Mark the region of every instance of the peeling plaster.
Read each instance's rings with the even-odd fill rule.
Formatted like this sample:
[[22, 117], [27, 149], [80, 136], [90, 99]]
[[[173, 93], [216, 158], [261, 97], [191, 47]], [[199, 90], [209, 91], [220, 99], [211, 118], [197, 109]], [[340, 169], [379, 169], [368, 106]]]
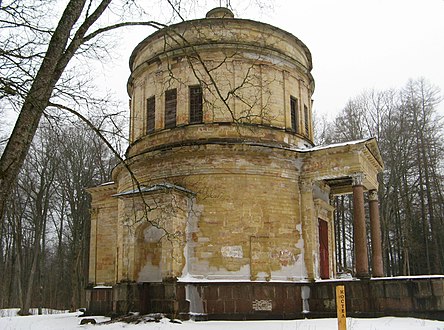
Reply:
[[145, 264], [141, 269], [138, 274], [137, 282], [162, 282], [162, 275], [161, 273], [162, 263], [158, 264], [160, 265], [153, 265], [152, 258], [151, 256], [148, 256]]

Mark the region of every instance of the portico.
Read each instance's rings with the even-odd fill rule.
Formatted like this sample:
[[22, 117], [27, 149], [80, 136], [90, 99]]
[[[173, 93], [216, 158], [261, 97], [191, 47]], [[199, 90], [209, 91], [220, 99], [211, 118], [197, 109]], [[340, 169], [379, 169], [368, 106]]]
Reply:
[[[377, 174], [383, 170], [383, 164], [375, 138], [362, 140], [313, 148], [309, 151], [310, 155], [306, 157], [303, 169], [305, 181], [310, 181], [319, 185], [320, 181], [327, 186], [327, 190], [330, 196], [349, 194], [353, 194], [353, 234], [355, 258], [355, 276], [359, 278], [380, 277], [384, 275], [382, 257], [381, 235], [379, 213]], [[368, 195], [371, 236], [371, 254], [372, 266], [370, 272], [369, 261], [369, 252], [367, 248], [366, 215], [365, 208], [365, 193]]]

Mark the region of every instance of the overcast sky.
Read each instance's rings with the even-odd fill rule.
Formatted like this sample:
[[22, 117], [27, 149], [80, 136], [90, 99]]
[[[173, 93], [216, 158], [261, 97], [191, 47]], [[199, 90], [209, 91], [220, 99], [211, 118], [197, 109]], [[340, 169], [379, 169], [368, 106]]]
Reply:
[[[272, 24], [293, 34], [305, 43], [310, 50], [312, 55], [314, 68], [312, 72], [316, 85], [313, 97], [315, 112], [332, 117], [344, 107], [348, 100], [371, 88], [379, 90], [403, 87], [410, 78], [416, 79], [422, 76], [441, 89], [441, 95], [444, 95], [444, 0], [264, 0], [258, 0], [272, 8], [259, 10], [255, 4], [256, 0], [230, 0], [236, 17], [256, 20]], [[119, 31], [120, 42], [111, 50], [115, 60], [100, 60], [101, 74], [94, 73], [98, 79], [98, 85], [105, 87], [118, 95], [123, 107], [127, 107], [128, 99], [126, 84], [129, 74], [128, 60], [132, 51], [137, 44], [155, 30], [145, 27]], [[201, 7], [190, 7], [188, 18], [203, 18], [209, 10], [219, 5], [220, 0], [200, 0]], [[147, 1], [152, 10], [147, 10], [152, 16], [145, 19], [161, 19], [160, 8], [153, 7], [153, 2]], [[444, 117], [444, 102], [440, 103], [438, 109]]]
[[[288, 31], [300, 38], [311, 50], [314, 68], [312, 72], [316, 83], [314, 98], [316, 110], [323, 113], [336, 112], [343, 108], [349, 98], [356, 96], [366, 89], [379, 89], [398, 88], [404, 86], [410, 78], [424, 77], [444, 91], [444, 0], [326, 0], [286, 1], [277, 1], [274, 15], [263, 20]], [[439, 110], [443, 113], [444, 107], [442, 103]]]
[[[311, 51], [314, 68], [312, 72], [317, 87], [313, 96], [315, 112], [331, 115], [341, 110], [349, 99], [358, 95], [365, 90], [374, 88], [380, 90], [403, 87], [410, 78], [414, 79], [423, 77], [444, 91], [444, 0], [281, 0], [269, 1], [272, 10], [258, 10], [253, 0], [231, 1], [236, 17], [256, 20], [272, 24], [293, 34], [305, 43]], [[113, 83], [114, 88], [122, 92], [122, 98], [127, 98], [124, 93], [126, 80], [129, 74], [128, 65], [128, 57], [135, 45], [150, 33], [133, 32], [125, 42], [126, 46], [106, 80]], [[219, 0], [207, 0], [202, 7], [193, 10], [190, 18], [201, 18], [212, 8], [219, 5]], [[439, 107], [440, 112], [444, 115], [444, 101]]]

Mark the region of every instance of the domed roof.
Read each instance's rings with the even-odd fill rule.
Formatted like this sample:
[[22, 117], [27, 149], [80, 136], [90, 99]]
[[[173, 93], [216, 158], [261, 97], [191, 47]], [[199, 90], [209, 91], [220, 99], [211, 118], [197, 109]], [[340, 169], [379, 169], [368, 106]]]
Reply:
[[[162, 52], [178, 49], [192, 45], [207, 45], [211, 43], [212, 45], [228, 43], [240, 45], [244, 45], [249, 44], [253, 46], [260, 47], [277, 51], [282, 54], [299, 62], [301, 60], [294, 57], [292, 52], [296, 49], [300, 50], [304, 54], [305, 60], [301, 64], [306, 68], [309, 73], [312, 69], [312, 56], [307, 46], [299, 39], [291, 33], [269, 24], [257, 21], [246, 19], [234, 18], [234, 14], [227, 8], [221, 7], [217, 7], [206, 13], [206, 18], [184, 21], [158, 30], [147, 37], [134, 48], [129, 60], [130, 71], [135, 70], [134, 63], [139, 53], [156, 40], [163, 37], [177, 37], [174, 43], [162, 46]], [[246, 30], [252, 30], [256, 31], [258, 35], [272, 34], [276, 36], [276, 40], [270, 43], [267, 37], [262, 40], [248, 38]], [[206, 29], [204, 35], [199, 28], [210, 26], [210, 29]], [[160, 53], [155, 51], [152, 54], [154, 59]]]

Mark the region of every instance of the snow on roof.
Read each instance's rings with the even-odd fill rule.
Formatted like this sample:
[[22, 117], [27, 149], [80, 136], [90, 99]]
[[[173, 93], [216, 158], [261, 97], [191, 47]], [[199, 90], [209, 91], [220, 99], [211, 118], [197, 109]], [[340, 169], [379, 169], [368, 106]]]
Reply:
[[155, 184], [151, 186], [148, 187], [144, 186], [140, 186], [140, 188], [137, 188], [133, 189], [113, 195], [113, 196], [118, 197], [131, 195], [141, 193], [155, 192], [156, 191], [173, 189], [176, 190], [183, 192], [187, 194], [194, 194], [193, 192], [183, 187], [169, 183], [162, 183], [158, 184]]
[[219, 278], [217, 277], [209, 278], [202, 275], [195, 275], [187, 274], [178, 278], [178, 282], [185, 283], [216, 283], [214, 282], [223, 283], [253, 283], [251, 282], [260, 283], [296, 283], [294, 282], [301, 283], [310, 283], [310, 281], [306, 279], [290, 280], [278, 280], [274, 279], [270, 280], [258, 280], [252, 281], [249, 279], [235, 278], [233, 275], [233, 278], [229, 278], [223, 277]]
[[109, 181], [111, 182], [107, 182], [100, 184], [100, 186], [104, 186], [111, 185], [115, 183], [114, 181]]
[[374, 139], [373, 136], [372, 138], [368, 138], [351, 141], [326, 145], [317, 146], [309, 148], [303, 149], [297, 149], [297, 151], [302, 152], [308, 152], [320, 150], [328, 149], [332, 148], [341, 147], [349, 145], [355, 145], [370, 141], [370, 140]]

